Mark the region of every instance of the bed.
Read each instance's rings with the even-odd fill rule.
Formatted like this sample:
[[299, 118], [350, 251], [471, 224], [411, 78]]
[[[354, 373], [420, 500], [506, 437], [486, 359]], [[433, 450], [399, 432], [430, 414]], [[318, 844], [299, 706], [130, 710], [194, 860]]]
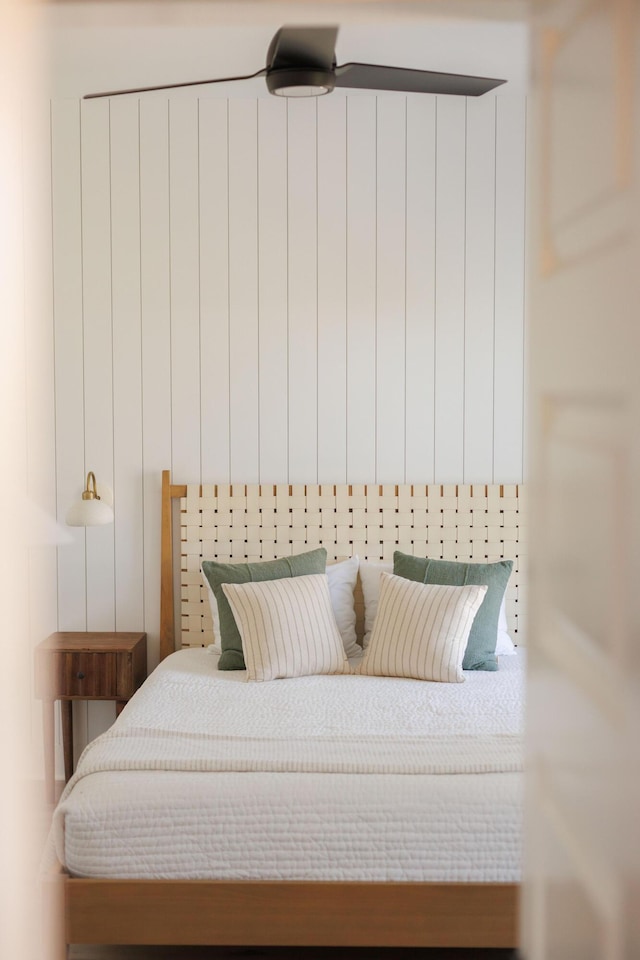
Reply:
[[[51, 895], [64, 903], [60, 945], [71, 943], [516, 947], [521, 791], [522, 654], [503, 659], [498, 673], [468, 672], [465, 684], [436, 684], [350, 673], [247, 685], [242, 671], [218, 672], [209, 605], [199, 569], [202, 559], [268, 559], [323, 545], [333, 561], [356, 554], [368, 560], [388, 560], [395, 548], [452, 559], [515, 561], [507, 598], [510, 632], [518, 641], [521, 628], [523, 557], [522, 491], [515, 487], [240, 487], [176, 485], [163, 473], [161, 663], [109, 732], [88, 747], [55, 815], [54, 833], [60, 862]], [[180, 501], [180, 536], [174, 538], [173, 501]], [[176, 579], [180, 595], [177, 615], [173, 605]], [[362, 595], [358, 592], [359, 621], [363, 619]]]

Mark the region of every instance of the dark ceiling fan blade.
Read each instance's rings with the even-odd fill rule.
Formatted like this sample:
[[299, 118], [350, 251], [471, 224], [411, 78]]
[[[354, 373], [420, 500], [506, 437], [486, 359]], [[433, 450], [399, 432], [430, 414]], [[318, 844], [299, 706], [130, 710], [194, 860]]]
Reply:
[[479, 96], [506, 82], [505, 80], [480, 77], [360, 63], [347, 63], [335, 68], [336, 87], [386, 90], [437, 94], [450, 94], [466, 96]]
[[303, 66], [310, 69], [331, 70], [335, 63], [335, 47], [338, 30], [337, 26], [285, 26], [278, 30], [271, 41], [267, 55], [267, 70], [276, 70]]
[[236, 81], [250, 79], [266, 75], [267, 70], [264, 68], [255, 73], [248, 75], [220, 78], [198, 81], [193, 81], [155, 86], [128, 89], [84, 95], [83, 99], [89, 99], [102, 98], [164, 90], [174, 89], [199, 85], [206, 85], [216, 83], [223, 83]]

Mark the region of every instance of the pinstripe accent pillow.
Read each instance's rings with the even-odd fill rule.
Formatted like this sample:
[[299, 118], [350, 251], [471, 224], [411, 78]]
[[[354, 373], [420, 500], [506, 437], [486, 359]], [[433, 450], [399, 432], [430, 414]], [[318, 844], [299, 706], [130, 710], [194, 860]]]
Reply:
[[419, 583], [383, 572], [380, 576], [381, 582], [379, 603], [370, 641], [359, 669], [360, 674], [450, 682], [463, 682], [462, 662], [473, 621], [488, 588], [482, 585], [452, 586]]
[[333, 612], [326, 573], [242, 584], [223, 584], [222, 588], [231, 608], [240, 633], [248, 680], [258, 681], [305, 676], [313, 674], [332, 674], [351, 673], [350, 668]]

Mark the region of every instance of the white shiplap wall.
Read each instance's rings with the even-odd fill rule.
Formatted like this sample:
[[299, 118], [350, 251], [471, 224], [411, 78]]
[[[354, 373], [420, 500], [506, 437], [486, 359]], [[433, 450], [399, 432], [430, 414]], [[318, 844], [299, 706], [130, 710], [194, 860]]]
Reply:
[[[87, 468], [115, 488], [115, 525], [73, 532], [74, 543], [58, 549], [56, 604], [49, 603], [51, 629], [147, 629], [152, 666], [157, 657], [160, 471], [169, 466], [176, 482], [518, 482], [523, 477], [525, 106], [523, 98], [333, 97], [309, 101], [128, 98], [112, 101], [56, 101], [42, 118], [49, 147], [37, 161], [43, 238], [50, 237], [52, 277], [45, 278], [53, 316], [50, 355], [52, 377], [50, 471], [60, 518], [80, 490]], [[111, 703], [78, 710], [78, 743], [94, 735], [114, 717]]]

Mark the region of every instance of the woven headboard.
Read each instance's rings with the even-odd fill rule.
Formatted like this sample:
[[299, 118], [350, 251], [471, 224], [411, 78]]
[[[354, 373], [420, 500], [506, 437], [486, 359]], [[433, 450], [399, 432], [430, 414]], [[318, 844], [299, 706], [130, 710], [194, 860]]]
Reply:
[[161, 658], [173, 650], [173, 596], [169, 613], [167, 593], [172, 592], [171, 567], [167, 575], [165, 559], [171, 555], [171, 499], [180, 499], [180, 617], [182, 646], [203, 646], [213, 641], [208, 601], [200, 570], [201, 560], [267, 560], [324, 546], [330, 562], [358, 554], [362, 560], [391, 560], [395, 550], [442, 559], [479, 561], [514, 560], [514, 569], [507, 592], [507, 614], [511, 636], [522, 643], [523, 585], [523, 490], [515, 485], [221, 485], [172, 485], [167, 470], [163, 476], [163, 608], [161, 636]]

